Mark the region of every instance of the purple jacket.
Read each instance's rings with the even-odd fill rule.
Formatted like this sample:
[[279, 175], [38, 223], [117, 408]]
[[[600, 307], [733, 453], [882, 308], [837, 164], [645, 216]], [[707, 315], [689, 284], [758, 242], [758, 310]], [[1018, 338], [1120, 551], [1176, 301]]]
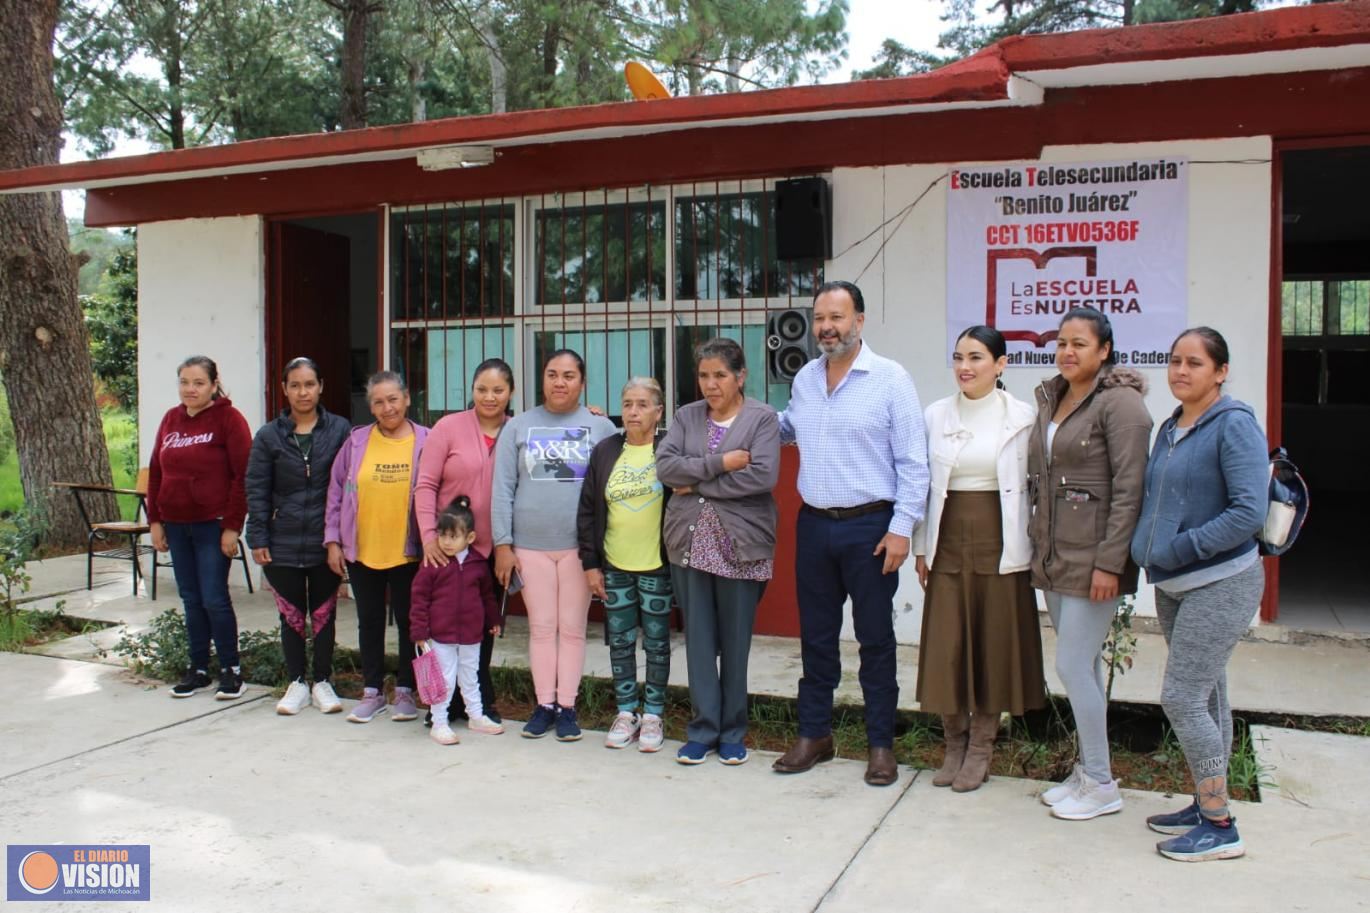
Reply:
[[[354, 428], [336, 456], [332, 466], [325, 518], [324, 543], [340, 543], [347, 561], [355, 563], [357, 554], [356, 523], [358, 504], [358, 492], [357, 477], [363, 462], [368, 439], [374, 424]], [[419, 457], [429, 429], [411, 421], [414, 432], [414, 447], [411, 471], [410, 509], [405, 549], [405, 555], [416, 557], [422, 554], [417, 522], [412, 506], [413, 491], [418, 479]]]
[[494, 597], [493, 574], [488, 558], [472, 546], [464, 563], [452, 560], [442, 568], [427, 566], [420, 568], [411, 587], [410, 636], [415, 643], [431, 638], [439, 643], [465, 645], [481, 643], [484, 633], [500, 623], [499, 611]]

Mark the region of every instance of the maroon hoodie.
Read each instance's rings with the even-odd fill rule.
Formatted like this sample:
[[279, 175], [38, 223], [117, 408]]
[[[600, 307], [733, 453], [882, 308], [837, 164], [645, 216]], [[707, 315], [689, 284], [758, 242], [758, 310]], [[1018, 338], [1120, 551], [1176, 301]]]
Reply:
[[207, 408], [191, 417], [183, 404], [165, 413], [156, 433], [149, 469], [146, 513], [150, 522], [188, 523], [219, 520], [223, 529], [242, 531], [246, 514], [245, 475], [252, 438], [248, 423], [227, 397], [219, 397]]
[[479, 644], [486, 632], [501, 622], [494, 596], [492, 568], [486, 556], [473, 547], [468, 550], [465, 562], [460, 564], [453, 558], [442, 568], [426, 566], [417, 571], [411, 590], [410, 633], [412, 641], [417, 642], [431, 638], [439, 643], [464, 645]]

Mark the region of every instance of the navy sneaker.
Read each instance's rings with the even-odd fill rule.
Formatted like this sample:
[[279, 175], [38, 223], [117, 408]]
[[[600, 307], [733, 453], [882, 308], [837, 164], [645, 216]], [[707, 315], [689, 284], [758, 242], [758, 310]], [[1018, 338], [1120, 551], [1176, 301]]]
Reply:
[[1201, 818], [1199, 825], [1184, 834], [1158, 843], [1157, 851], [1167, 858], [1179, 861], [1196, 862], [1234, 858], [1244, 855], [1244, 847], [1235, 825], [1235, 819], [1231, 817], [1229, 827], [1219, 827], [1207, 818]]
[[554, 707], [548, 707], [539, 704], [531, 717], [524, 726], [521, 735], [526, 738], [541, 738], [545, 736], [555, 721], [556, 715]]
[[676, 758], [678, 763], [689, 765], [695, 765], [703, 763], [709, 753], [713, 750], [711, 746], [695, 741], [688, 741], [678, 750]]
[[556, 731], [556, 740], [564, 742], [575, 741], [582, 739], [582, 731], [578, 724], [576, 712], [573, 707], [566, 707], [558, 705], [556, 709], [555, 727]]
[[1177, 812], [1149, 816], [1146, 820], [1147, 826], [1155, 832], [1170, 835], [1180, 835], [1185, 834], [1201, 824], [1201, 817], [1197, 802], [1192, 802], [1189, 806]]
[[736, 743], [720, 742], [718, 749], [718, 758], [720, 763], [732, 766], [740, 765], [746, 763], [749, 757], [747, 749], [743, 743]]

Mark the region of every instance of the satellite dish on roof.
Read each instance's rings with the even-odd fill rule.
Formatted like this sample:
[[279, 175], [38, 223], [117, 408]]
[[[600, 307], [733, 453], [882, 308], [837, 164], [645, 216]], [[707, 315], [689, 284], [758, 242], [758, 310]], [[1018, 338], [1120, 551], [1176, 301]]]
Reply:
[[670, 94], [658, 78], [644, 65], [635, 61], [629, 61], [625, 66], [625, 77], [631, 92], [636, 100], [654, 100], [670, 98]]

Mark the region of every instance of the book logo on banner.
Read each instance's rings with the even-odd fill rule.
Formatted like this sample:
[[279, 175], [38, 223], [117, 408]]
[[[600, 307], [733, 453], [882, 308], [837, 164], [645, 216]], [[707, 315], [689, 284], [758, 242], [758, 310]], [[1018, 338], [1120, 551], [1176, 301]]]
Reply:
[[1107, 315], [1114, 325], [1117, 354], [1121, 364], [1158, 365], [1167, 363], [1169, 345], [1187, 323], [1187, 164], [1186, 160], [1158, 159], [1111, 163], [1019, 164], [951, 170], [948, 197], [948, 254], [947, 349], [949, 362], [958, 334], [968, 326], [983, 323], [998, 328], [1008, 341], [1010, 366], [1048, 366], [1054, 363], [1057, 328], [1063, 315], [1076, 306], [1092, 307]]
[[150, 901], [150, 849], [148, 845], [7, 845], [7, 901]]

